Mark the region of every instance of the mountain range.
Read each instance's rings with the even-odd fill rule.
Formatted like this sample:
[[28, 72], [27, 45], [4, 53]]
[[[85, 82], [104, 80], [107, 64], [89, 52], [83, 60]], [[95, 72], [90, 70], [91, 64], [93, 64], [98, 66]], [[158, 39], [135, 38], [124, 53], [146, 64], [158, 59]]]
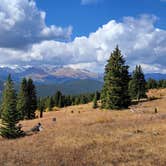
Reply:
[[7, 67], [0, 67], [0, 80], [6, 80], [7, 76], [10, 74], [11, 74], [14, 81], [19, 82], [20, 82], [23, 77], [29, 78], [29, 77], [33, 79], [36, 83], [45, 84], [49, 84], [62, 83], [73, 80], [82, 80], [87, 79], [103, 81], [102, 80], [103, 75], [88, 71], [88, 70], [75, 69], [67, 67], [60, 67], [44, 66], [40, 67], [24, 66], [22, 67], [11, 67], [13, 68]]
[[[13, 67], [0, 67], [0, 92], [1, 94], [3, 88], [3, 84], [9, 74], [11, 74], [13, 79], [16, 84], [16, 89], [18, 89], [18, 85], [22, 78], [24, 77], [28, 78], [31, 77], [34, 81], [37, 87], [37, 91], [39, 96], [45, 96], [52, 95], [58, 90], [59, 90], [66, 94], [76, 94], [93, 92], [97, 90], [100, 90], [103, 84], [103, 73], [97, 73], [86, 70], [76, 69], [71, 68], [67, 67], [42, 66], [24, 66], [22, 67], [17, 66]], [[164, 79], [166, 79], [166, 74], [156, 73], [149, 73], [144, 75], [146, 79], [153, 78], [157, 80]]]

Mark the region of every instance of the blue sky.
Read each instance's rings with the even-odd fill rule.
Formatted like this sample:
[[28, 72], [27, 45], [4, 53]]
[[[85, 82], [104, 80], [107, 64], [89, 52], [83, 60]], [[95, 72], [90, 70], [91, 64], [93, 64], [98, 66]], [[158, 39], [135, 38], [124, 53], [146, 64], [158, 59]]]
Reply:
[[52, 67], [57, 66], [70, 67], [76, 69], [87, 69], [96, 72], [103, 72], [106, 62], [114, 48], [118, 44], [126, 60], [126, 62], [130, 67], [130, 71], [134, 69], [135, 65], [142, 65], [144, 72], [149, 73], [153, 72], [158, 73], [166, 73], [166, 0], [82, 0], [12, 0], [9, 4], [9, 0], [1, 0], [0, 7], [0, 66], [3, 67], [7, 66], [10, 67], [35, 66], [48, 66]]
[[73, 37], [78, 36], [86, 35], [87, 36], [90, 32], [94, 32], [99, 27], [106, 23], [110, 20], [114, 19], [120, 22], [124, 16], [131, 16], [136, 17], [141, 14], [146, 14], [155, 15], [160, 19], [155, 24], [160, 28], [166, 28], [166, 2], [158, 0], [89, 0], [89, 3], [85, 4], [81, 4], [80, 0], [36, 0], [38, 7], [42, 10], [46, 11], [47, 15], [46, 19], [46, 23], [49, 25], [53, 24], [58, 25], [64, 27], [69, 25], [73, 25]]

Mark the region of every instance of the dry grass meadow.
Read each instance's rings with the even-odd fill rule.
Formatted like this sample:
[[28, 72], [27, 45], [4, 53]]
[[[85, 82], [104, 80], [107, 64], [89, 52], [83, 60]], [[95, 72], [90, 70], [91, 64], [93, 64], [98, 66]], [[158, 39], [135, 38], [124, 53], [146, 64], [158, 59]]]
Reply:
[[[136, 105], [131, 106], [131, 108], [126, 110], [120, 111], [92, 110], [92, 103], [85, 105], [74, 106], [61, 109], [58, 111], [54, 111], [44, 114], [44, 118], [30, 121], [23, 121], [24, 130], [28, 130], [40, 121], [45, 129], [39, 133], [15, 140], [7, 140], [0, 138], [0, 166], [166, 166], [166, 89], [160, 90], [152, 90], [147, 94], [152, 97], [155, 96], [159, 99], [142, 102]], [[155, 107], [157, 107], [158, 113], [154, 114]], [[57, 121], [53, 123], [52, 118], [56, 117]]]

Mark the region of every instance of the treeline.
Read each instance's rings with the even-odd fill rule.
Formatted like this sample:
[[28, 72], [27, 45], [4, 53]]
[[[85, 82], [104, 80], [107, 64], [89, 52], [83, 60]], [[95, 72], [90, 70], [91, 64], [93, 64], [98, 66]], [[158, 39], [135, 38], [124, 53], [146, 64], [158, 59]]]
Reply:
[[97, 94], [97, 98], [99, 101], [100, 97], [100, 93], [99, 92], [93, 93], [88, 93], [77, 95], [65, 95], [63, 94], [59, 91], [58, 91], [52, 96], [48, 96], [44, 98], [39, 98], [38, 103], [38, 108], [39, 110], [43, 110], [43, 111], [47, 109], [47, 111], [51, 111], [53, 107], [58, 107], [60, 108], [73, 105], [86, 104], [93, 101], [95, 94]]
[[166, 88], [166, 80], [162, 79], [163, 80], [158, 80], [158, 81], [154, 79], [150, 78], [149, 80], [148, 78], [147, 85], [147, 89], [151, 89], [162, 88]]

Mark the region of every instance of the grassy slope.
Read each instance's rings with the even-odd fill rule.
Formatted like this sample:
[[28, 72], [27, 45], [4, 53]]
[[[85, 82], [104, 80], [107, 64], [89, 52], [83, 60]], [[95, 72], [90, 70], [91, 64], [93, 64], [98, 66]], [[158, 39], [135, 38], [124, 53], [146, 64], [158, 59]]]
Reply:
[[[29, 130], [33, 125], [40, 121], [43, 124], [44, 128], [43, 132], [15, 140], [9, 140], [0, 139], [0, 165], [28, 166], [30, 165], [37, 166], [41, 165], [46, 166], [77, 166], [81, 165], [90, 166], [131, 166], [138, 165], [151, 166], [149, 165], [166, 166], [166, 117], [166, 89], [164, 90], [151, 91], [149, 95], [161, 97], [161, 99], [141, 103], [131, 107], [137, 112], [132, 112], [128, 109], [123, 111], [110, 111], [92, 110], [92, 104], [70, 107], [62, 109], [58, 112], [53, 112], [45, 113], [43, 119], [38, 119], [30, 121], [24, 121], [23, 124], [25, 130]], [[154, 115], [154, 107], [158, 107], [159, 113]], [[57, 118], [55, 125], [52, 121], [53, 116]], [[75, 113], [71, 113], [72, 109]]]

